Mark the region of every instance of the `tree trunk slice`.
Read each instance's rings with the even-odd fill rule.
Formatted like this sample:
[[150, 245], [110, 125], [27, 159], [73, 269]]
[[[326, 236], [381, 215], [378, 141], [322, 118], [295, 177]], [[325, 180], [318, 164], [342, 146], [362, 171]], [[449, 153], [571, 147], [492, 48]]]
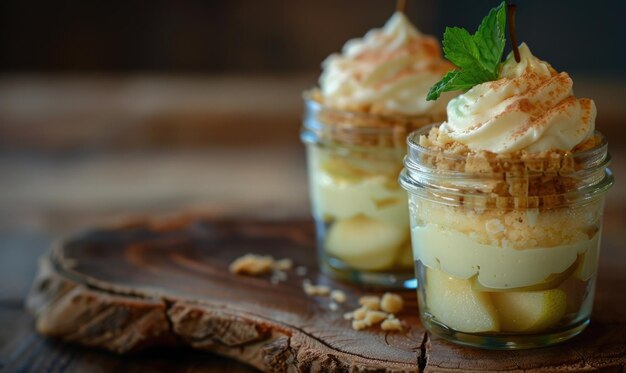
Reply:
[[[590, 327], [580, 336], [562, 345], [538, 350], [516, 351], [489, 351], [460, 347], [428, 335], [419, 322], [415, 292], [403, 292], [406, 307], [399, 317], [410, 325], [401, 333], [386, 333], [377, 328], [355, 332], [342, 314], [357, 307], [357, 298], [372, 292], [334, 281], [317, 271], [312, 223], [308, 221], [256, 221], [204, 219], [195, 217], [162, 222], [144, 221], [112, 228], [91, 231], [54, 246], [41, 260], [39, 273], [27, 301], [27, 306], [37, 318], [37, 330], [42, 334], [124, 354], [155, 346], [185, 345], [231, 357], [267, 372], [321, 371], [326, 372], [373, 371], [388, 372], [443, 371], [499, 371], [548, 370], [586, 371], [609, 367], [621, 372], [626, 364], [626, 277], [616, 270], [611, 283], [599, 283], [596, 306], [596, 316]], [[258, 277], [236, 276], [229, 273], [228, 266], [234, 259], [247, 253], [266, 253], [278, 258], [292, 258], [295, 264], [308, 267], [307, 276], [301, 277], [291, 270], [285, 283], [272, 284], [267, 276]], [[349, 300], [336, 311], [330, 311], [327, 297], [308, 297], [302, 290], [303, 278], [346, 291]]]

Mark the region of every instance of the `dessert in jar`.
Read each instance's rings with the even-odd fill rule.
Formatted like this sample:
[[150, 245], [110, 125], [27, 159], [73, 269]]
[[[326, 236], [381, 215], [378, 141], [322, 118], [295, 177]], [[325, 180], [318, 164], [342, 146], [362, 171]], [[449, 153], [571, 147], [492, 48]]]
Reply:
[[439, 101], [426, 101], [427, 90], [454, 66], [442, 59], [440, 46], [434, 38], [420, 33], [402, 12], [396, 12], [381, 29], [373, 29], [362, 38], [350, 40], [345, 45], [341, 53], [330, 55], [323, 63], [319, 86], [305, 93], [305, 112], [301, 137], [307, 148], [308, 166], [312, 210], [316, 225], [319, 260], [322, 269], [335, 277], [361, 284], [393, 287], [414, 286], [414, 276], [406, 192], [397, 184], [397, 176], [402, 167], [406, 137], [412, 130], [442, 119], [447, 101], [455, 95], [449, 93]]
[[606, 140], [595, 128], [596, 108], [592, 100], [574, 96], [572, 79], [566, 72], [558, 72], [547, 63], [535, 57], [526, 45], [519, 46], [519, 62], [511, 56], [500, 66], [497, 80], [480, 83], [449, 102], [447, 109], [448, 119], [440, 125], [420, 130], [408, 136], [408, 154], [399, 181], [409, 193], [412, 244], [416, 267], [420, 316], [425, 327], [432, 333], [457, 343], [487, 348], [506, 349], [538, 347], [563, 341], [581, 332], [589, 321], [593, 302], [602, 225], [604, 195], [613, 183]]

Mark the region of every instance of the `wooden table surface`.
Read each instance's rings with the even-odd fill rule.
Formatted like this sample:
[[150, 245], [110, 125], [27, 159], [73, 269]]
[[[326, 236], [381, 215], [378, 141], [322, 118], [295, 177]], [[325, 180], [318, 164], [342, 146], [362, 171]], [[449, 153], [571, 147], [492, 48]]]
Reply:
[[[35, 273], [36, 259], [55, 239], [90, 226], [112, 221], [127, 215], [169, 215], [191, 210], [253, 217], [306, 217], [309, 213], [304, 153], [297, 137], [301, 110], [300, 90], [315, 83], [311, 74], [293, 76], [240, 78], [130, 76], [126, 77], [0, 76], [0, 244], [0, 371], [40, 372], [165, 371], [248, 372], [251, 368], [216, 356], [184, 350], [151, 351], [128, 357], [72, 346], [40, 337], [34, 333], [33, 320], [23, 309], [23, 300]], [[589, 77], [576, 92], [597, 98], [599, 110], [606, 109], [598, 118], [598, 128], [608, 134], [617, 183], [607, 197], [603, 240], [605, 245], [624, 248], [626, 221], [626, 188], [621, 184], [622, 175], [626, 175], [626, 131], [621, 118], [626, 118], [626, 109], [619, 98], [626, 86], [623, 82], [602, 81], [600, 90]], [[626, 268], [623, 258], [605, 258], [601, 261], [614, 268]]]

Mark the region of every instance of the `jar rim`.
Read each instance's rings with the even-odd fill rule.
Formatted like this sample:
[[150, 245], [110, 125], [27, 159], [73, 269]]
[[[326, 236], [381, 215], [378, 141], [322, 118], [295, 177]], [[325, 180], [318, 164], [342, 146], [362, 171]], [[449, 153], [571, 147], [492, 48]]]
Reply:
[[441, 120], [430, 115], [411, 116], [378, 114], [362, 112], [340, 110], [324, 105], [312, 97], [312, 91], [304, 94], [305, 108], [301, 133], [301, 138], [304, 143], [311, 144], [323, 144], [327, 146], [358, 148], [368, 149], [377, 148], [393, 149], [394, 152], [400, 151], [404, 154], [406, 150], [406, 138], [408, 134], [416, 129], [432, 124]]
[[490, 200], [501, 206], [520, 208], [549, 207], [578, 204], [601, 195], [613, 185], [613, 175], [608, 167], [611, 159], [606, 138], [598, 131], [594, 131], [594, 136], [598, 136], [599, 142], [593, 148], [574, 153], [570, 152], [557, 153], [544, 157], [513, 157], [485, 152], [470, 153], [469, 155], [447, 154], [441, 150], [427, 148], [419, 144], [419, 138], [429, 132], [436, 124], [412, 132], [407, 138], [408, 150], [404, 160], [405, 167], [399, 178], [400, 183], [407, 191], [444, 204], [456, 204], [466, 196], [471, 196], [477, 200]]
[[351, 131], [355, 131], [361, 134], [369, 135], [370, 134], [385, 133], [397, 131], [398, 128], [413, 129], [437, 123], [445, 118], [446, 113], [438, 114], [421, 114], [409, 115], [405, 114], [377, 113], [339, 109], [324, 104], [320, 102], [313, 97], [312, 90], [308, 90], [303, 93], [303, 98], [305, 105], [305, 119], [307, 114], [323, 112], [332, 115], [336, 118], [350, 123], [350, 125], [337, 125], [337, 123], [326, 123], [319, 120], [311, 121], [304, 120], [304, 127], [312, 130], [343, 131], [349, 127]]
[[[542, 209], [547, 208], [552, 209], [567, 206], [576, 206], [603, 196], [614, 185], [614, 177], [612, 172], [608, 167], [602, 170], [602, 177], [600, 181], [592, 186], [588, 186], [582, 189], [569, 191], [555, 196], [560, 197], [559, 202], [547, 206], [539, 204], [533, 205], [526, 205], [522, 204], [518, 205], [504, 204], [501, 206], [496, 205], [496, 209], [534, 209], [538, 208]], [[463, 200], [468, 194], [458, 190], [442, 188], [440, 191], [419, 182], [409, 176], [409, 172], [405, 167], [401, 172], [398, 178], [399, 183], [408, 193], [417, 195], [430, 201], [450, 206], [458, 206], [464, 204]], [[479, 198], [485, 200], [493, 197], [485, 194], [473, 194], [475, 200]], [[544, 196], [538, 196], [526, 197], [528, 203], [531, 198], [541, 199], [554, 197], [554, 195], [548, 195]], [[506, 199], [513, 200], [520, 197], [495, 197], [495, 199], [506, 200]]]

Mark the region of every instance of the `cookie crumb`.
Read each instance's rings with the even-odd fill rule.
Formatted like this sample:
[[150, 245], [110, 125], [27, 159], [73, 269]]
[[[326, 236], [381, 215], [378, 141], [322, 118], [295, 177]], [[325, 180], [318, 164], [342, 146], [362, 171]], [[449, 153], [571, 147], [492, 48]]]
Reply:
[[362, 306], [366, 307], [371, 310], [379, 310], [380, 308], [380, 297], [376, 296], [370, 296], [363, 296], [359, 298], [358, 303]]
[[400, 320], [395, 318], [391, 319], [387, 318], [389, 319], [384, 320], [381, 325], [381, 329], [385, 331], [402, 331], [403, 329], [402, 322], [401, 324]]
[[284, 259], [277, 260], [273, 263], [273, 267], [275, 270], [282, 271], [286, 271], [291, 270], [293, 266], [293, 262], [292, 260], [288, 258], [284, 258]]
[[238, 258], [230, 264], [229, 268], [230, 272], [239, 275], [249, 275], [256, 276], [272, 272], [274, 260], [271, 256], [264, 256], [253, 254], [247, 254]]
[[325, 285], [313, 285], [310, 280], [306, 279], [303, 282], [303, 289], [305, 293], [309, 296], [327, 296], [330, 292], [330, 287], [329, 287]]
[[383, 311], [393, 314], [400, 312], [403, 308], [404, 304], [401, 296], [397, 294], [387, 292], [383, 296], [380, 303], [380, 306]]
[[346, 301], [347, 297], [345, 293], [341, 290], [339, 290], [335, 289], [337, 290], [332, 290], [330, 293], [330, 297], [333, 301], [337, 303], [342, 304]]
[[361, 307], [353, 311], [353, 318], [356, 320], [361, 320], [365, 319], [368, 309], [365, 307]]
[[287, 280], [287, 275], [285, 271], [291, 270], [293, 266], [293, 261], [288, 258], [276, 260], [271, 256], [267, 255], [261, 255], [248, 253], [234, 260], [229, 267], [230, 272], [239, 275], [243, 275], [260, 276], [272, 272], [274, 277], [269, 280], [274, 284]]
[[343, 315], [344, 319], [348, 320], [352, 320], [352, 328], [355, 330], [360, 330], [377, 325], [380, 325], [382, 331], [400, 331], [404, 329], [401, 320], [397, 319], [395, 314], [401, 311], [404, 304], [401, 296], [393, 293], [385, 293], [382, 298], [378, 296], [372, 295], [361, 296], [358, 301], [361, 307]]
[[366, 328], [368, 326], [365, 321], [361, 320], [353, 320], [352, 323], [352, 328], [355, 330], [362, 330]]
[[387, 319], [388, 314], [386, 312], [373, 310], [368, 310], [365, 315], [365, 316], [364, 320], [367, 325], [367, 326], [371, 326], [376, 325]]

